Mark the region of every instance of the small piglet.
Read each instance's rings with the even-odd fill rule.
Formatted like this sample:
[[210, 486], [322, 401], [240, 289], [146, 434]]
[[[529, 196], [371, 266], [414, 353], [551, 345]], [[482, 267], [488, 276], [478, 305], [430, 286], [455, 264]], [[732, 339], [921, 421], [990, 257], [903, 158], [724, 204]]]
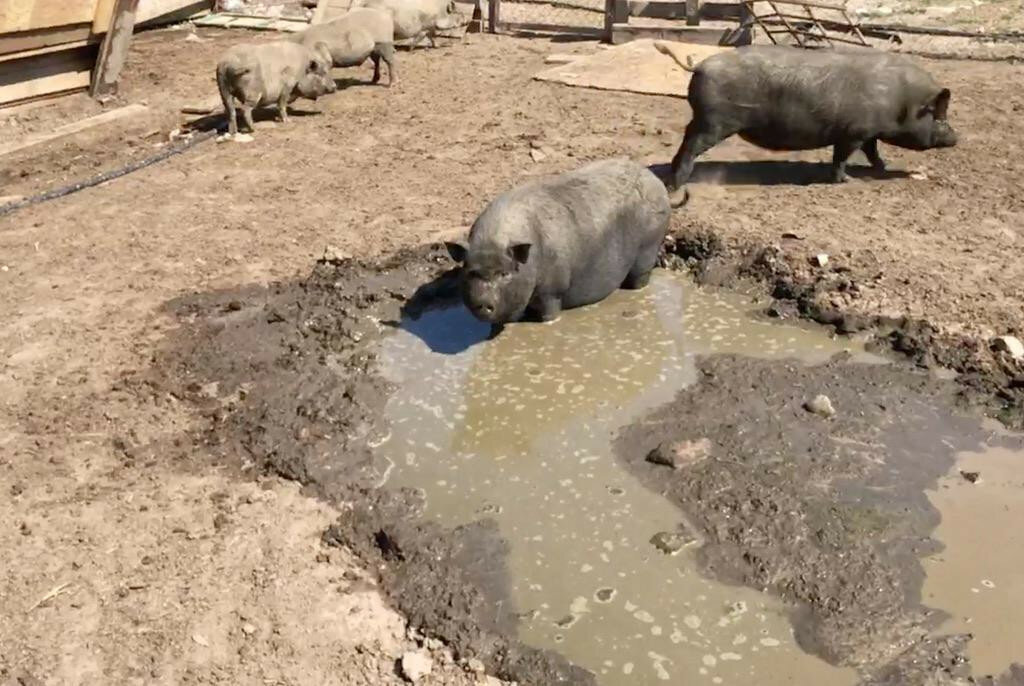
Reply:
[[395, 27], [391, 14], [384, 10], [360, 7], [352, 10], [332, 21], [315, 25], [300, 33], [292, 35], [289, 40], [311, 47], [319, 43], [326, 44], [335, 67], [351, 67], [360, 65], [368, 59], [372, 59], [374, 66], [373, 84], [380, 80], [380, 61], [384, 61], [388, 67], [388, 86], [397, 80], [394, 44]]
[[253, 131], [252, 108], [277, 103], [280, 121], [287, 122], [287, 105], [299, 97], [315, 100], [320, 96], [335, 92], [337, 86], [330, 76], [331, 58], [326, 44], [320, 43], [310, 47], [287, 41], [277, 41], [263, 44], [240, 45], [230, 48], [217, 65], [217, 81], [229, 125], [229, 134], [237, 134], [236, 101], [238, 101], [248, 130]]
[[495, 325], [520, 320], [528, 310], [543, 322], [557, 318], [561, 310], [598, 302], [619, 288], [641, 289], [648, 281], [667, 231], [671, 210], [664, 184], [645, 167], [623, 158], [594, 162], [569, 173], [537, 179], [500, 195], [487, 206], [471, 227], [468, 244], [446, 243], [450, 256], [463, 265], [460, 275], [463, 302], [477, 318]]
[[[873, 49], [811, 50], [782, 46], [747, 46], [712, 56], [695, 65], [679, 63], [692, 74], [687, 97], [694, 114], [672, 164], [673, 205], [685, 202], [685, 185], [691, 174], [695, 159], [719, 142], [735, 134], [753, 144], [772, 150], [804, 150], [833, 146], [832, 179], [837, 182], [845, 180], [847, 159], [861, 149], [876, 170], [884, 170], [885, 164], [878, 152], [878, 141], [915, 151], [955, 146], [958, 137], [947, 120], [950, 90], [942, 87], [922, 67], [905, 57]], [[656, 43], [657, 49], [674, 57], [670, 51]]]

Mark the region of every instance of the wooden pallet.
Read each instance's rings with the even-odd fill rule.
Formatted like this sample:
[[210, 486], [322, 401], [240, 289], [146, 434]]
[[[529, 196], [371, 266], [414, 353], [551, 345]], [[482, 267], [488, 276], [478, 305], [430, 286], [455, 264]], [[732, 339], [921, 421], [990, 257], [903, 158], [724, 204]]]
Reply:
[[253, 30], [261, 30], [291, 32], [304, 31], [310, 23], [303, 19], [246, 15], [237, 13], [220, 12], [210, 14], [195, 20], [193, 23], [198, 26], [225, 28], [241, 28]]
[[[822, 0], [743, 0], [749, 21], [755, 22], [773, 43], [778, 43], [776, 36], [783, 34], [789, 34], [798, 46], [805, 48], [824, 46], [833, 47], [835, 42], [870, 47], [859, 27], [847, 14], [845, 3], [839, 4], [826, 2]], [[771, 8], [770, 12], [758, 13], [755, 8], [756, 2], [763, 2]], [[814, 11], [835, 13], [835, 18], [818, 17]]]

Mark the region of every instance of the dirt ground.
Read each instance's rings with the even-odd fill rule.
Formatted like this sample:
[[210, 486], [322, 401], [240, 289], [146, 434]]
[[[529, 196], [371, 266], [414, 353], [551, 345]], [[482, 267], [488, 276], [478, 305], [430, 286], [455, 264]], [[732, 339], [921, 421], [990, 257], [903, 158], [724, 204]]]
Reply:
[[[168, 393], [139, 393], [135, 381], [178, 320], [166, 303], [190, 294], [263, 285], [304, 275], [327, 248], [332, 256], [373, 257], [463, 231], [490, 197], [526, 176], [567, 169], [589, 160], [625, 154], [652, 164], [669, 161], [689, 116], [684, 100], [582, 90], [531, 81], [548, 53], [595, 50], [593, 44], [470, 35], [465, 43], [400, 55], [402, 83], [391, 90], [357, 84], [315, 104], [304, 102], [288, 127], [266, 121], [249, 144], [210, 143], [114, 182], [0, 218], [0, 494], [0, 545], [6, 561], [0, 575], [0, 683], [398, 683], [396, 660], [423, 643], [374, 591], [374, 580], [345, 548], [321, 543], [321, 533], [341, 510], [301, 493], [290, 481], [259, 476], [242, 448], [228, 455], [181, 438], [205, 428], [207, 419], [192, 403]], [[965, 369], [998, 366], [1010, 401], [1019, 403], [1020, 366], [987, 353], [992, 334], [1024, 333], [1024, 266], [1018, 258], [1024, 225], [1022, 68], [1013, 64], [943, 60], [927, 64], [953, 90], [952, 118], [962, 137], [958, 148], [926, 153], [884, 149], [893, 172], [883, 180], [861, 172], [841, 188], [824, 184], [826, 152], [775, 156], [733, 140], [719, 146], [699, 165], [690, 205], [673, 218], [673, 230], [700, 270], [760, 255], [749, 270], [817, 319], [926, 323], [930, 342], [970, 352], [957, 357]], [[0, 158], [0, 197], [32, 194], [155, 153], [184, 122], [178, 108], [214, 97], [213, 64], [227, 44], [272, 37], [234, 32], [169, 30], [141, 34], [134, 42], [120, 101], [148, 103], [149, 114]], [[15, 138], [101, 110], [83, 96], [0, 116], [0, 133]], [[435, 657], [433, 683], [470, 684], [478, 678], [445, 661], [446, 650], [427, 642]], [[694, 256], [695, 240], [714, 235], [714, 251]], [[831, 255], [828, 269], [811, 268], [806, 260], [819, 252]]]

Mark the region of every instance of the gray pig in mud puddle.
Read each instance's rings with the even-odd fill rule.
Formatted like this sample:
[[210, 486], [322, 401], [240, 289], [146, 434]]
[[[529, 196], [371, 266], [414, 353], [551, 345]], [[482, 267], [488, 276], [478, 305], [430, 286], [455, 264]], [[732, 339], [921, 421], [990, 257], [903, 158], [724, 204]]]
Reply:
[[[958, 137], [946, 119], [951, 91], [941, 87], [925, 70], [907, 58], [872, 49], [812, 50], [781, 46], [747, 46], [712, 56], [696, 65], [678, 63], [693, 74], [687, 94], [694, 115], [686, 129], [684, 139], [672, 162], [672, 206], [686, 203], [685, 185], [691, 175], [695, 159], [719, 142], [737, 133], [742, 139], [766, 149], [783, 151], [804, 150], [833, 146], [832, 178], [836, 183], [846, 180], [846, 160], [860, 148], [877, 171], [884, 171], [885, 164], [878, 152], [878, 141], [915, 151], [955, 146]], [[679, 61], [670, 51], [656, 44], [659, 50]]]
[[646, 167], [622, 158], [596, 162], [563, 174], [539, 178], [504, 193], [490, 202], [471, 227], [468, 243], [445, 243], [452, 258], [462, 264], [460, 286], [464, 303], [478, 319], [498, 325], [520, 320], [529, 311], [543, 322], [557, 318], [561, 310], [596, 303], [620, 288], [640, 289], [647, 284], [667, 232], [671, 209], [665, 185]]
[[229, 49], [217, 65], [216, 74], [218, 86], [228, 120], [230, 135], [237, 134], [236, 98], [240, 105], [248, 130], [253, 131], [252, 109], [256, 107], [277, 103], [281, 123], [288, 121], [287, 105], [300, 97], [316, 100], [320, 96], [336, 92], [336, 84], [330, 76], [331, 58], [326, 44], [320, 43], [310, 47], [287, 41], [276, 41], [263, 44], [238, 45]]
[[318, 24], [290, 37], [289, 40], [311, 47], [323, 42], [328, 48], [334, 67], [352, 67], [362, 65], [368, 58], [373, 61], [374, 71], [372, 82], [378, 84], [380, 77], [380, 62], [384, 61], [388, 67], [388, 86], [393, 85], [397, 78], [395, 62], [394, 37], [394, 22], [389, 12], [360, 6], [329, 22]]
[[435, 35], [437, 31], [454, 29], [463, 24], [462, 17], [453, 0], [356, 0], [356, 6], [374, 8], [390, 12], [394, 22], [394, 36], [395, 40], [413, 39], [409, 46], [410, 50], [414, 48], [426, 37], [429, 41], [431, 47], [436, 47]]

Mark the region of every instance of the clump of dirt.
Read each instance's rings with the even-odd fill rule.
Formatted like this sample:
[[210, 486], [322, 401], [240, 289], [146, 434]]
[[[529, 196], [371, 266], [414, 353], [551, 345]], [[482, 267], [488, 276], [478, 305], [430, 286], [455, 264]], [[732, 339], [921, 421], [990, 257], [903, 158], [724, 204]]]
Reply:
[[[925, 683], [924, 675], [954, 679], [969, 676], [960, 642], [931, 639], [930, 633], [944, 618], [921, 604], [922, 567], [918, 558], [937, 551], [937, 544], [929, 538], [939, 517], [924, 493], [952, 466], [956, 453], [1000, 440], [988, 434], [978, 419], [955, 413], [956, 385], [902, 366], [856, 364], [840, 356], [821, 368], [724, 356], [702, 361], [698, 384], [682, 391], [673, 402], [622, 431], [616, 442], [619, 456], [646, 485], [677, 503], [705, 540], [699, 555], [704, 573], [723, 580], [767, 590], [798, 606], [794, 619], [800, 645], [832, 662], [856, 667], [873, 683]], [[674, 471], [649, 463], [645, 456], [662, 442], [683, 440], [711, 442], [710, 458]], [[806, 409], [806, 402], [820, 394], [829, 397], [836, 413], [825, 418]]]
[[1024, 363], [1005, 352], [996, 351], [977, 337], [943, 329], [929, 321], [905, 315], [890, 316], [860, 312], [856, 304], [864, 284], [861, 280], [873, 273], [881, 274], [880, 268], [861, 264], [855, 271], [839, 260], [822, 268], [808, 264], [801, 251], [787, 249], [786, 236], [793, 242], [801, 240], [793, 234], [784, 234], [783, 243], [765, 246], [754, 244], [729, 246], [714, 232], [698, 228], [677, 232], [668, 239], [662, 262], [669, 267], [690, 270], [701, 284], [734, 287], [743, 283], [753, 283], [769, 293], [773, 301], [766, 309], [767, 314], [778, 317], [801, 317], [833, 328], [840, 334], [869, 333], [872, 338], [868, 348], [877, 351], [896, 351], [923, 368], [943, 368], [957, 372], [961, 386], [957, 393], [958, 402], [965, 407], [978, 407], [1010, 428], [1024, 430]]
[[325, 542], [350, 547], [378, 577], [382, 590], [414, 627], [449, 644], [460, 658], [479, 658], [493, 675], [529, 684], [594, 684], [591, 674], [568, 664], [561, 656], [527, 647], [516, 639], [516, 618], [505, 575], [506, 548], [493, 523], [482, 521], [448, 531], [424, 519], [415, 493], [381, 491], [389, 466], [375, 457], [371, 446], [387, 432], [380, 422], [391, 388], [376, 370], [376, 345], [403, 314], [435, 302], [451, 290], [450, 261], [437, 245], [399, 252], [380, 262], [322, 258], [306, 280], [187, 297], [170, 304], [184, 325], [166, 340], [149, 371], [136, 381], [195, 403], [209, 420], [208, 428], [197, 438], [216, 454], [247, 454], [261, 469], [300, 481], [314, 494], [346, 508], [346, 513], [325, 535]]

